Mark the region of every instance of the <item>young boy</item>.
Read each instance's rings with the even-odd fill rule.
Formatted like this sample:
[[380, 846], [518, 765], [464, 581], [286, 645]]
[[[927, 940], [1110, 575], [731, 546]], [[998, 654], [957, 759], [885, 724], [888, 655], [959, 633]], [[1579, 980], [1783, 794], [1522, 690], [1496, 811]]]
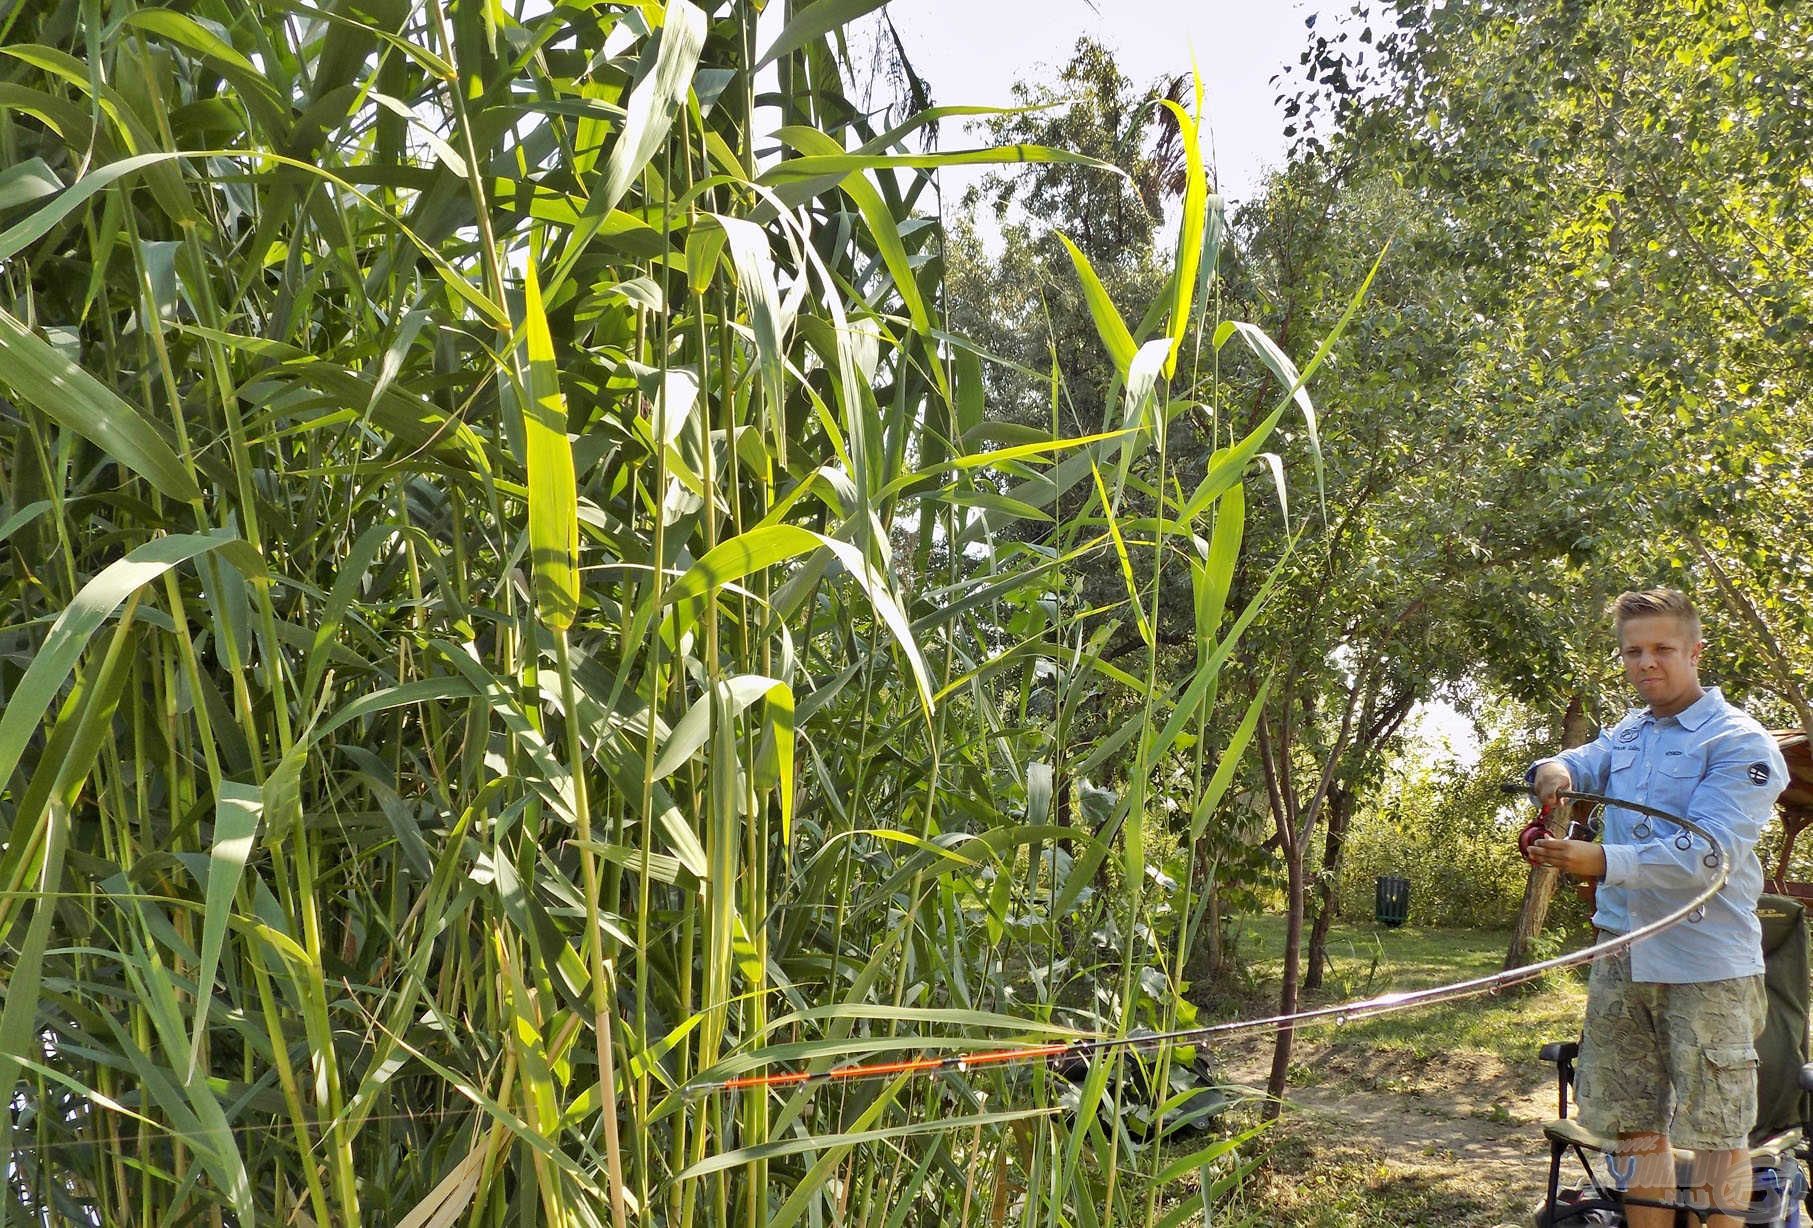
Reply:
[[[1749, 1205], [1748, 1136], [1756, 1115], [1756, 1040], [1765, 1016], [1760, 927], [1755, 911], [1763, 879], [1754, 844], [1788, 778], [1776, 741], [1756, 722], [1698, 681], [1698, 664], [1703, 648], [1698, 617], [1686, 596], [1672, 589], [1622, 593], [1611, 609], [1625, 675], [1643, 704], [1593, 742], [1534, 765], [1532, 789], [1544, 802], [1570, 788], [1635, 801], [1690, 818], [1717, 836], [1732, 860], [1729, 880], [1699, 914], [1592, 966], [1576, 1086], [1583, 1126], [1598, 1135], [1620, 1139], [1633, 1199], [1665, 1203], [1676, 1191], [1670, 1143], [1697, 1153], [1689, 1202], [1742, 1211]], [[1593, 923], [1604, 934], [1624, 933], [1675, 910], [1714, 880], [1703, 839], [1678, 847], [1679, 827], [1607, 806], [1601, 844], [1548, 837], [1531, 844], [1530, 860], [1578, 877], [1599, 879]], [[1627, 1211], [1630, 1228], [1672, 1228], [1673, 1210], [1633, 1204]], [[1736, 1228], [1738, 1217], [1714, 1215], [1710, 1228]]]

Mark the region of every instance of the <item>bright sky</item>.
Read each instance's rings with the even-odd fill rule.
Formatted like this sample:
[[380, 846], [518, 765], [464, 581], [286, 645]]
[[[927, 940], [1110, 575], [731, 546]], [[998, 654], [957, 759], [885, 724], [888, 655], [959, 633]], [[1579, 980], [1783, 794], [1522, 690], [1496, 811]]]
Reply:
[[1068, 58], [1078, 37], [1087, 32], [1118, 52], [1122, 69], [1140, 86], [1160, 76], [1190, 70], [1193, 56], [1204, 81], [1208, 122], [1222, 190], [1233, 204], [1251, 197], [1264, 171], [1283, 162], [1285, 139], [1270, 77], [1297, 57], [1306, 40], [1305, 18], [1326, 5], [1323, 0], [1032, 0], [893, 0], [888, 9], [916, 70], [930, 82], [936, 104], [1010, 105], [1010, 85], [1017, 79], [1051, 79]]

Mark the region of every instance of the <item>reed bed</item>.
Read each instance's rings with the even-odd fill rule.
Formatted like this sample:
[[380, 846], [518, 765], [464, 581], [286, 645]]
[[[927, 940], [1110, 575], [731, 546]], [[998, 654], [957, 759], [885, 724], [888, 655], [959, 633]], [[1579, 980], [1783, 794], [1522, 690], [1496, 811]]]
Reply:
[[[736, 1225], [1180, 1224], [1231, 1180], [1238, 1138], [1155, 1147], [1123, 1127], [1106, 1062], [1075, 1087], [1046, 1069], [694, 1100], [686, 1083], [752, 1069], [1176, 1024], [1204, 884], [1158, 880], [1157, 859], [1216, 823], [1264, 681], [1219, 682], [1267, 590], [1229, 602], [1250, 474], [1303, 378], [1278, 354], [1279, 408], [1241, 439], [1190, 391], [1237, 328], [1214, 317], [1220, 206], [1193, 158], [1172, 284], [1129, 325], [1076, 257], [1118, 383], [1095, 432], [1065, 438], [991, 420], [979, 352], [943, 327], [936, 169], [958, 163], [1080, 159], [1048, 148], [924, 151], [927, 125], [970, 113], [948, 107], [887, 127], [845, 97], [843, 31], [877, 2], [787, 3], [777, 22], [744, 3], [607, 3], [512, 11], [497, 3], [86, 0], [10, 6], [0, 18], [0, 391], [0, 699], [0, 1084], [12, 1090], [0, 1224]], [[1197, 648], [1180, 672], [1152, 636], [1167, 578], [1187, 577]], [[1074, 569], [1117, 557], [1127, 594], [1112, 610], [1078, 609]], [[1219, 448], [1186, 490], [1169, 442], [1193, 414]], [[1128, 626], [1148, 645], [1139, 673], [1102, 657], [1105, 632]]]

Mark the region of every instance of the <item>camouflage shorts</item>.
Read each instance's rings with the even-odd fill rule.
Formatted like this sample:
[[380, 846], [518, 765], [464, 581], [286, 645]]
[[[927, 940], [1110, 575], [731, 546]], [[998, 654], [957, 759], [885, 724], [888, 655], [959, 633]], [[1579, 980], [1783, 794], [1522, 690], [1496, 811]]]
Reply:
[[1644, 1131], [1668, 1136], [1673, 1146], [1696, 1151], [1744, 1148], [1757, 1111], [1756, 1039], [1764, 1026], [1767, 1000], [1761, 975], [1687, 984], [1631, 983], [1628, 951], [1601, 960], [1592, 966], [1576, 1086], [1582, 1125], [1603, 1138]]

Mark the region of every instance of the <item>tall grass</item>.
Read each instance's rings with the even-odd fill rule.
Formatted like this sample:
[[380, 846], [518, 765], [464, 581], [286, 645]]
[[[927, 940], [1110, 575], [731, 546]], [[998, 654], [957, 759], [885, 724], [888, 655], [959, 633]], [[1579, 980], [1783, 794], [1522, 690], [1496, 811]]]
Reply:
[[[1138, 1144], [1104, 1107], [1111, 1066], [1095, 1068], [1065, 1111], [1050, 1071], [693, 1101], [684, 1084], [782, 1059], [817, 1067], [868, 1054], [1174, 1023], [1201, 884], [1153, 888], [1159, 853], [1211, 824], [1253, 723], [1218, 677], [1259, 604], [1224, 608], [1243, 529], [1242, 479], [1279, 414], [1180, 490], [1168, 449], [1190, 374], [1229, 334], [1202, 328], [1220, 208], [1194, 161], [1173, 287], [1130, 329], [1078, 259], [1120, 385], [1096, 435], [1077, 441], [996, 428], [982, 397], [982, 358], [943, 329], [932, 175], [954, 161], [1067, 159], [1059, 150], [917, 151], [931, 112], [883, 132], [842, 94], [839, 29], [873, 2], [788, 3], [773, 35], [748, 4], [603, 4], [514, 13], [497, 4], [89, 1], [8, 7], [0, 25], [0, 536], [7, 552], [0, 716], [0, 1085], [13, 1090], [0, 1223], [405, 1225], [1175, 1224], [1221, 1173], [1223, 1142], [1191, 1155]], [[1149, 650], [1138, 677], [1099, 658], [1101, 612], [1075, 609], [1069, 569], [1107, 551], [1122, 560], [1128, 596], [1108, 617], [1143, 629]], [[1200, 652], [1177, 677], [1150, 634], [1165, 571], [1190, 574]], [[1035, 546], [995, 536], [1076, 490], [1093, 498]], [[1150, 793], [1160, 767], [1188, 783], [1182, 820], [1164, 825]], [[1077, 740], [1075, 714], [1107, 696], [1134, 718]]]

